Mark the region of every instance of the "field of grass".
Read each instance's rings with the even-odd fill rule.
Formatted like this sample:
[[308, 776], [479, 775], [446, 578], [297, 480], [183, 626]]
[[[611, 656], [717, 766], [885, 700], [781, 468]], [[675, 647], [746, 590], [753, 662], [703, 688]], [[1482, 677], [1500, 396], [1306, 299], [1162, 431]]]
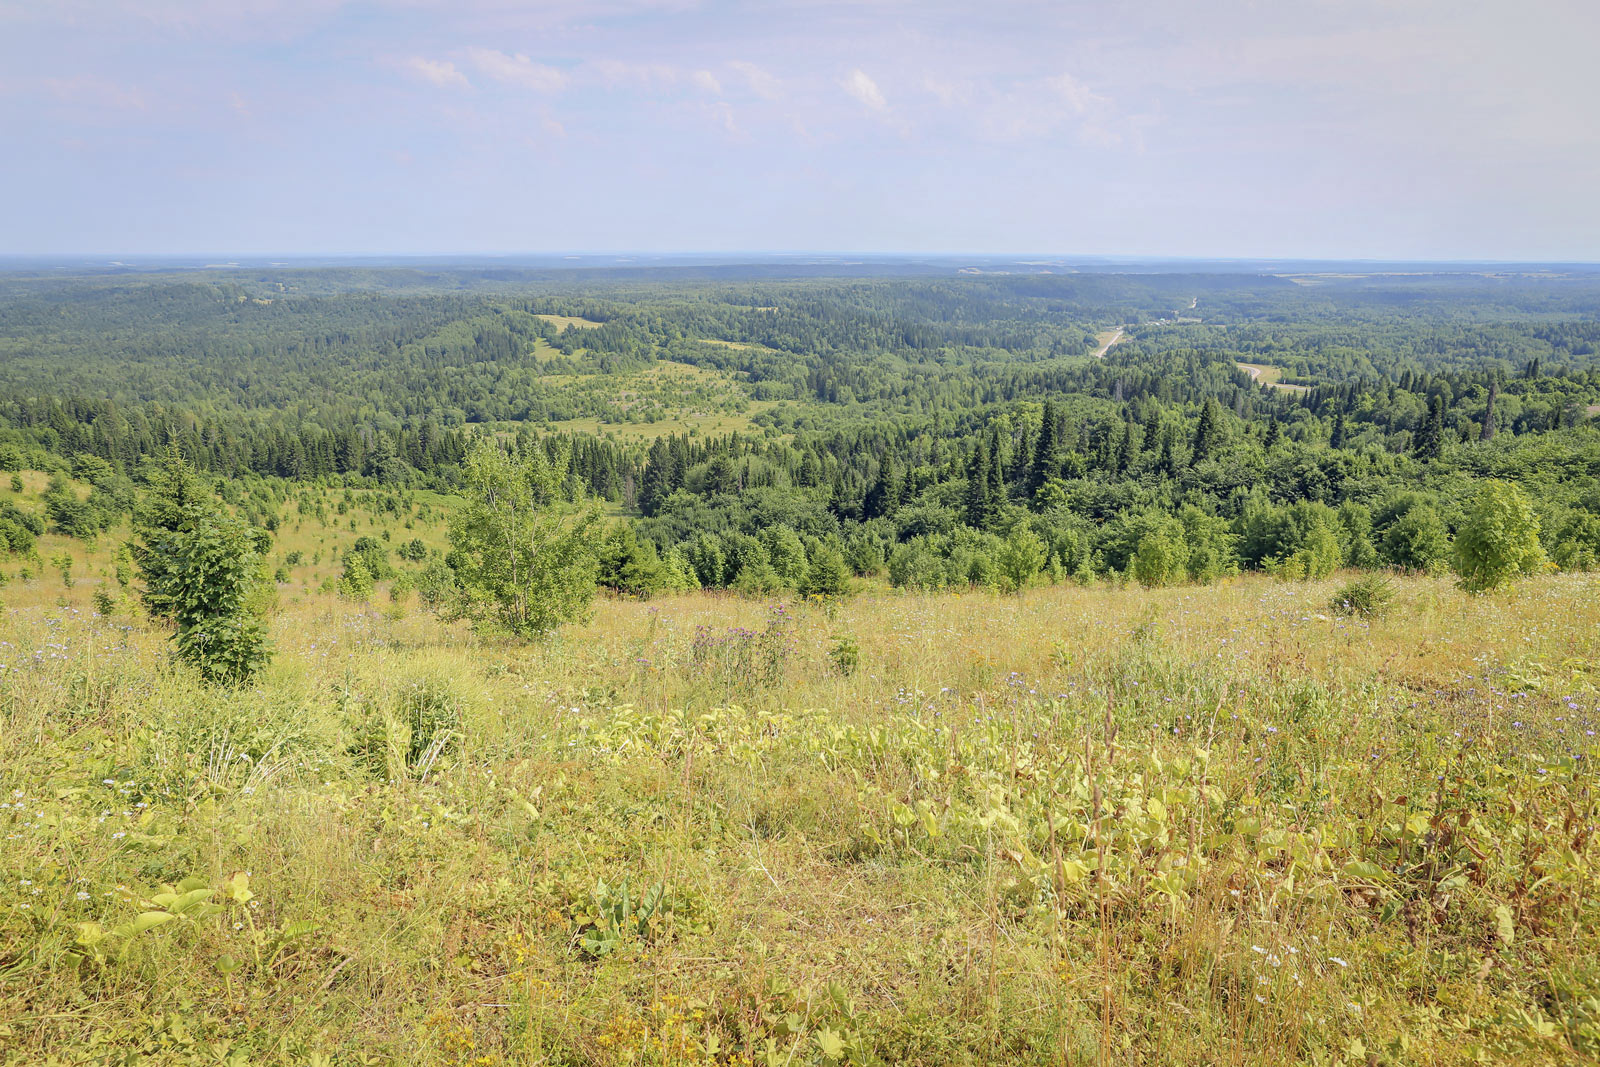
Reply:
[[535, 316], [558, 327], [563, 332], [570, 328], [594, 328], [603, 325], [602, 323], [582, 317], [551, 314], [539, 314]]
[[1593, 733], [1600, 710], [1600, 587], [1591, 575], [1540, 576], [1495, 597], [1471, 598], [1441, 579], [1401, 578], [1388, 617], [1350, 620], [1328, 610], [1337, 582], [1298, 584], [1254, 576], [1204, 588], [1041, 587], [1017, 597], [897, 595], [874, 587], [845, 602], [766, 603], [701, 593], [645, 603], [601, 600], [592, 618], [539, 647], [484, 641], [405, 602], [348, 603], [319, 590], [343, 544], [363, 534], [443, 544], [435, 518], [450, 502], [417, 494], [400, 508], [341, 490], [303, 511], [286, 502], [274, 552], [320, 553], [279, 587], [274, 662], [251, 689], [210, 690], [170, 661], [165, 638], [113, 579], [113, 536], [79, 555], [70, 589], [53, 571], [0, 585], [0, 1063], [203, 1064], [1315, 1064], [1572, 1063], [1600, 1055]]
[[[626, 441], [650, 442], [660, 437], [676, 434], [694, 436], [760, 432], [748, 415], [723, 413], [669, 415], [654, 422], [606, 422], [593, 418], [551, 421], [548, 425], [550, 431], [560, 433], [584, 433]], [[750, 414], [773, 405], [772, 401], [751, 401]]]
[[648, 441], [670, 434], [711, 435], [754, 432], [753, 415], [776, 405], [776, 401], [752, 400], [737, 380], [720, 372], [670, 360], [659, 360], [642, 370], [622, 375], [549, 375], [542, 380], [548, 385], [590, 390], [606, 396], [610, 414], [603, 418], [594, 416], [548, 422], [547, 428], [555, 432], [604, 435], [623, 440]]
[[1291, 392], [1310, 392], [1310, 387], [1303, 385], [1282, 382], [1283, 369], [1277, 366], [1239, 362], [1237, 366], [1248, 374], [1252, 379], [1271, 388]]

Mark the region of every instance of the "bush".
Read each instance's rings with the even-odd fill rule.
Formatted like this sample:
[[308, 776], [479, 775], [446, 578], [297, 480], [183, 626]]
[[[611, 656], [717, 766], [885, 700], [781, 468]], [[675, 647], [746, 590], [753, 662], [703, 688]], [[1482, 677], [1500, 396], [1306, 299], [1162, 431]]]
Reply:
[[423, 674], [404, 682], [393, 699], [363, 698], [346, 691], [339, 700], [353, 735], [346, 753], [375, 777], [400, 779], [427, 774], [441, 759], [459, 749], [465, 715], [465, 701], [447, 679]]
[[644, 600], [665, 590], [669, 584], [669, 577], [662, 566], [654, 542], [639, 540], [632, 524], [623, 524], [614, 528], [600, 544], [597, 555], [598, 583], [618, 594]]
[[1448, 560], [1450, 552], [1449, 535], [1442, 520], [1434, 508], [1426, 503], [1417, 503], [1407, 508], [1388, 525], [1381, 539], [1382, 554], [1387, 562], [1406, 569], [1435, 573], [1441, 570]]
[[1137, 548], [1130, 560], [1128, 569], [1136, 580], [1148, 589], [1180, 582], [1187, 573], [1188, 547], [1176, 523], [1167, 523], [1160, 529], [1151, 531], [1140, 538]]
[[835, 639], [828, 653], [829, 662], [834, 672], [844, 677], [852, 676], [858, 667], [860, 658], [859, 645], [855, 637], [843, 634]]
[[455, 615], [470, 619], [478, 630], [526, 639], [547, 635], [559, 626], [587, 615], [597, 589], [596, 537], [600, 521], [598, 509], [569, 500], [565, 483], [568, 458], [561, 445], [553, 456], [540, 443], [514, 453], [484, 439], [471, 450], [464, 465], [467, 502], [451, 517], [451, 562], [458, 585]]
[[1472, 592], [1482, 592], [1501, 587], [1517, 577], [1537, 571], [1546, 560], [1539, 538], [1540, 523], [1527, 497], [1514, 484], [1491, 479], [1480, 489], [1456, 538], [1454, 563], [1462, 588]]
[[201, 487], [193, 473], [175, 454], [168, 459], [145, 511], [133, 555], [145, 585], [143, 599], [153, 618], [170, 620], [177, 626], [174, 637], [179, 657], [197, 668], [206, 680], [234, 684], [246, 682], [270, 657], [260, 615], [265, 604], [262, 595], [264, 535], [223, 510]]
[[1388, 576], [1374, 573], [1366, 575], [1345, 585], [1334, 595], [1329, 604], [1330, 610], [1337, 615], [1371, 618], [1381, 617], [1387, 613], [1394, 595], [1393, 585]]
[[420, 572], [415, 581], [415, 586], [419, 601], [426, 609], [433, 610], [444, 604], [454, 595], [456, 588], [454, 572], [444, 560], [434, 560]]
[[373, 580], [384, 580], [392, 577], [395, 572], [393, 566], [389, 561], [388, 551], [380, 541], [369, 536], [358, 537], [347, 554], [347, 565], [350, 560], [359, 560]]
[[352, 554], [346, 558], [342, 575], [338, 582], [338, 593], [342, 598], [357, 602], [365, 602], [370, 599], [375, 589], [375, 578], [360, 555]]
[[812, 596], [837, 597], [847, 595], [850, 585], [850, 569], [841, 551], [833, 545], [813, 538], [807, 545], [807, 561], [804, 580], [798, 591], [803, 595]]
[[1019, 592], [1027, 586], [1039, 572], [1046, 557], [1045, 543], [1025, 524], [1018, 522], [999, 551], [997, 562], [1007, 591]]

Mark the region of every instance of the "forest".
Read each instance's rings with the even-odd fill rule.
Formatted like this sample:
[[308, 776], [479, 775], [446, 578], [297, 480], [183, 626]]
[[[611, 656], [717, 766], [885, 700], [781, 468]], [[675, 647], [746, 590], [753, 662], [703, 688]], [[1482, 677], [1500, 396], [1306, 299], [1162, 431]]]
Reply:
[[202, 471], [240, 483], [454, 490], [470, 443], [484, 434], [562, 455], [568, 496], [603, 500], [620, 546], [606, 584], [635, 595], [689, 587], [838, 594], [857, 576], [928, 590], [1134, 573], [1149, 585], [1210, 580], [1246, 569], [1281, 569], [1321, 576], [1341, 567], [1443, 568], [1474, 482], [1509, 479], [1531, 495], [1548, 560], [1571, 569], [1600, 561], [1600, 272], [1492, 270], [1360, 275], [1175, 272], [977, 273], [908, 266], [901, 273], [696, 269], [497, 270], [305, 269], [0, 276], [0, 469], [54, 471], [94, 487], [83, 501], [56, 492], [47, 515], [6, 517], [7, 540], [20, 549], [39, 523], [87, 537], [126, 516], [155, 459], [174, 446]]

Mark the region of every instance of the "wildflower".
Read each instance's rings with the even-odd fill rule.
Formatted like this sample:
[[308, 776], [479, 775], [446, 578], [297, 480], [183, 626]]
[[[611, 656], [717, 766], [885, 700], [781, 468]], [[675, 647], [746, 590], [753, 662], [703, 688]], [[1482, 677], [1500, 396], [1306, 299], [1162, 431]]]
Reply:
[[1329, 959], [1342, 968], [1348, 967], [1347, 961], [1337, 956], [1330, 956]]

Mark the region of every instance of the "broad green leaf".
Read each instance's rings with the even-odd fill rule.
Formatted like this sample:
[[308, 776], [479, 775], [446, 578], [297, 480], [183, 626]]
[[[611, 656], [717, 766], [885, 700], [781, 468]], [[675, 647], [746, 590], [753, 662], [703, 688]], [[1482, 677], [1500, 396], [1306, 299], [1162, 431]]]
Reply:
[[1506, 904], [1500, 904], [1495, 910], [1496, 934], [1502, 943], [1509, 946], [1513, 943], [1515, 935], [1515, 925], [1512, 911]]
[[1343, 872], [1346, 876], [1351, 878], [1372, 881], [1378, 881], [1384, 879], [1386, 873], [1382, 867], [1368, 861], [1360, 860], [1352, 860], [1343, 865]]
[[129, 923], [119, 926], [114, 932], [120, 936], [131, 937], [175, 920], [179, 917], [171, 912], [163, 911], [148, 911], [142, 913]]
[[823, 1055], [831, 1060], [839, 1060], [843, 1057], [845, 1050], [845, 1044], [841, 1034], [827, 1027], [823, 1027], [815, 1035], [816, 1042]]
[[234, 873], [223, 885], [223, 893], [229, 899], [238, 904], [247, 904], [254, 896], [249, 887], [249, 876], [247, 872], [240, 871]]

